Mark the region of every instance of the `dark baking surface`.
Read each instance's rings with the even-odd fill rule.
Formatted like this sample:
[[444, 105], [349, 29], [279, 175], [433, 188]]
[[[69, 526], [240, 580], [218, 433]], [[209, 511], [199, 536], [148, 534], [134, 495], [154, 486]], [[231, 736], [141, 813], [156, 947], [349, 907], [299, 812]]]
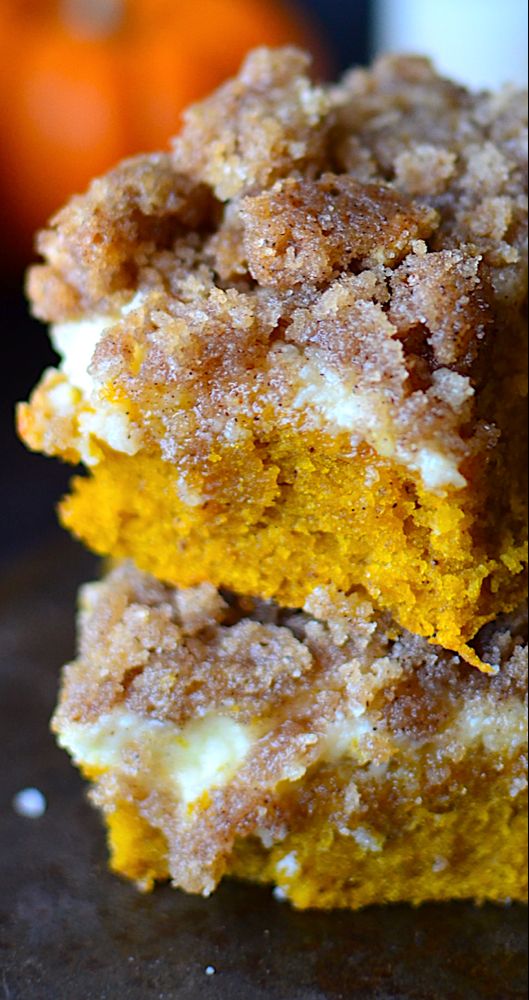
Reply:
[[[59, 665], [72, 656], [74, 599], [77, 584], [96, 575], [96, 562], [58, 532], [37, 554], [4, 570], [0, 584], [0, 731], [3, 747], [0, 775], [0, 999], [5, 1000], [210, 1000], [335, 1000], [353, 998], [424, 1000], [447, 998], [510, 1000], [527, 996], [525, 908], [476, 908], [471, 905], [377, 908], [360, 913], [297, 913], [273, 899], [269, 891], [233, 883], [224, 884], [210, 900], [188, 897], [164, 887], [145, 897], [106, 871], [104, 839], [98, 817], [84, 801], [82, 783], [62, 752], [56, 749], [46, 727], [56, 694]], [[14, 793], [30, 785], [43, 790], [49, 805], [43, 818], [30, 820], [16, 815], [11, 804]], [[207, 977], [205, 967], [214, 966], [216, 973]]]

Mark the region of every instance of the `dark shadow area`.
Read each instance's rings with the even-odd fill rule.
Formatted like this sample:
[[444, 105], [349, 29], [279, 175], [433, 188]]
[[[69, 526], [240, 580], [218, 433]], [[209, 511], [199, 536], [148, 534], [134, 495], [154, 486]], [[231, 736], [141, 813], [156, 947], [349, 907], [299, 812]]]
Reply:
[[66, 488], [71, 471], [61, 463], [38, 455], [30, 454], [17, 438], [14, 426], [15, 405], [17, 401], [26, 399], [45, 367], [55, 364], [56, 360], [43, 326], [30, 318], [26, 302], [20, 289], [23, 277], [18, 274], [0, 296], [4, 343], [0, 368], [0, 453], [1, 465], [0, 488], [0, 562], [5, 565], [15, 556], [30, 551], [33, 546], [53, 532], [55, 525], [54, 506]]

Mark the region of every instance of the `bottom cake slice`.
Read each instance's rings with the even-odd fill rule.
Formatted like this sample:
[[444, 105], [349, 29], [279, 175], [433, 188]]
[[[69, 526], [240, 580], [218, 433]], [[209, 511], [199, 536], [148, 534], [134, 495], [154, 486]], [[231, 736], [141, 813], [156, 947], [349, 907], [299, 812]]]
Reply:
[[79, 659], [65, 668], [60, 703], [52, 724], [59, 741], [92, 784], [90, 798], [103, 812], [108, 828], [112, 868], [149, 889], [156, 880], [171, 879], [175, 886], [208, 895], [225, 873], [273, 884], [298, 907], [357, 907], [372, 903], [466, 898], [500, 900], [527, 898], [527, 652], [524, 613], [508, 617], [482, 630], [476, 642], [478, 655], [499, 669], [494, 676], [481, 674], [455, 655], [401, 630], [374, 610], [362, 594], [346, 596], [330, 589], [317, 590], [302, 612], [221, 592], [206, 584], [185, 590], [170, 589], [125, 563], [101, 582], [84, 587], [81, 598]]

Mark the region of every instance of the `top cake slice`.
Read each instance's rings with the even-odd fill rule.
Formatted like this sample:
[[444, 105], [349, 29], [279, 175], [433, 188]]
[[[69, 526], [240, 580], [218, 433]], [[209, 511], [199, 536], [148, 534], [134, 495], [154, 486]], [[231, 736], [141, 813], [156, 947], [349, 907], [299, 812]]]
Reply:
[[29, 403], [19, 407], [19, 432], [30, 447], [88, 467], [60, 508], [64, 523], [99, 553], [133, 557], [138, 566], [171, 585], [190, 586], [204, 581], [297, 607], [319, 586], [331, 584], [347, 593], [360, 588], [403, 627], [474, 659], [468, 643], [483, 623], [518, 604], [525, 590], [526, 498], [526, 296], [527, 292], [525, 95], [512, 91], [473, 94], [439, 77], [423, 58], [384, 58], [330, 88], [311, 84], [304, 55], [288, 50], [253, 52], [236, 78], [189, 112], [171, 150], [125, 162], [69, 203], [38, 238], [44, 261], [30, 272], [29, 289], [36, 315], [48, 322], [62, 364], [46, 373]]

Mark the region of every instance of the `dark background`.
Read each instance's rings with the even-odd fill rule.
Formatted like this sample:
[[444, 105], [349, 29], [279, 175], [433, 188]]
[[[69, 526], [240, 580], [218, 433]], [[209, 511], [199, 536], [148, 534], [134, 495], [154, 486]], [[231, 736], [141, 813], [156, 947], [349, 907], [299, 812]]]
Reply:
[[[54, 364], [55, 356], [49, 345], [44, 327], [30, 319], [23, 292], [24, 265], [13, 259], [12, 248], [3, 241], [0, 257], [0, 313], [3, 330], [0, 365], [0, 563], [5, 564], [32, 547], [55, 530], [53, 507], [66, 488], [71, 471], [55, 460], [29, 454], [16, 438], [13, 429], [13, 412], [16, 401], [26, 399], [45, 366]], [[353, 64], [367, 62], [370, 49], [370, 0], [298, 0], [298, 7], [307, 10], [330, 51], [336, 73]], [[0, 221], [3, 208], [0, 203]]]

